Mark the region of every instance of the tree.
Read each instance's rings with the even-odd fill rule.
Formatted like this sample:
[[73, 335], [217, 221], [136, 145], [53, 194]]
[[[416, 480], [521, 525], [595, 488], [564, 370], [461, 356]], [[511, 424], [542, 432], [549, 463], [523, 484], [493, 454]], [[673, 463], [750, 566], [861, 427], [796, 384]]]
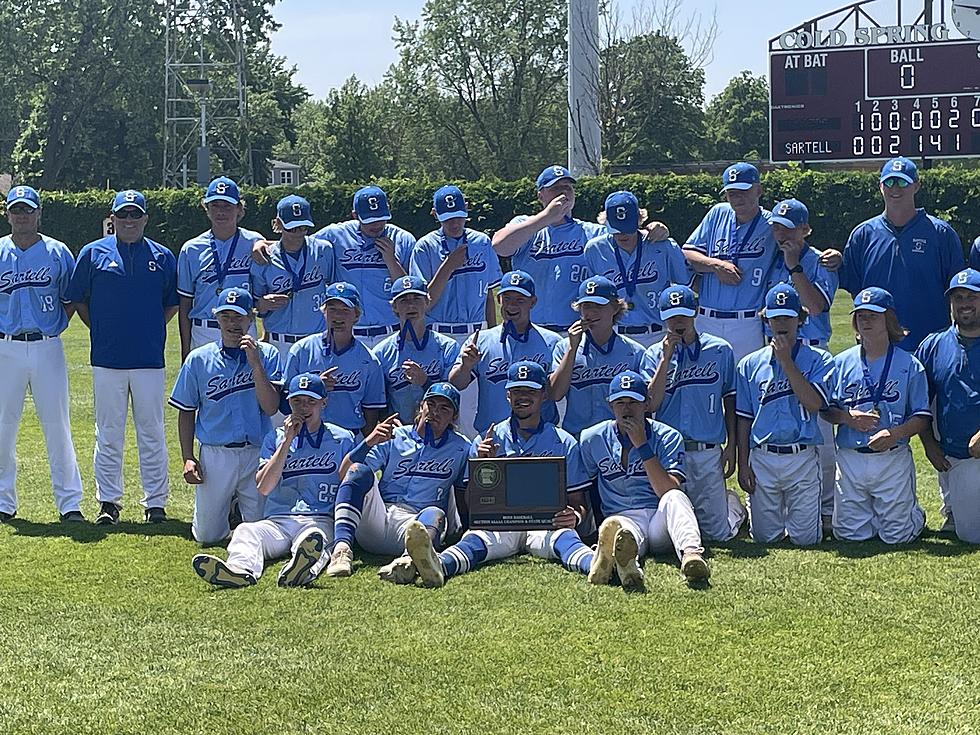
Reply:
[[728, 83], [724, 90], [712, 99], [705, 111], [707, 156], [716, 160], [764, 159], [769, 157], [769, 97], [767, 81], [764, 76], [755, 77], [748, 71], [743, 71]]

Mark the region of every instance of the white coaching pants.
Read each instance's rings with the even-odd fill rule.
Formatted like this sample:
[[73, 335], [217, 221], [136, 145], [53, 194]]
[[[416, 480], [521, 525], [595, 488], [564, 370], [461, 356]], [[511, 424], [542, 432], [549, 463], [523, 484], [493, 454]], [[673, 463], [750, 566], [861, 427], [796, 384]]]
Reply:
[[980, 544], [980, 459], [975, 458], [961, 459], [946, 456], [951, 466], [949, 470], [939, 474], [939, 485], [947, 500], [954, 518], [956, 535], [960, 540], [973, 544]]
[[764, 448], [753, 448], [750, 453], [750, 465], [756, 477], [756, 488], [749, 498], [750, 533], [753, 539], [761, 543], [774, 543], [788, 535], [791, 543], [802, 546], [817, 544], [821, 539], [820, 498], [821, 494], [821, 475], [817, 448], [810, 446], [794, 454], [778, 454], [769, 452]]
[[764, 344], [764, 336], [761, 319], [757, 317], [749, 317], [726, 319], [720, 319], [703, 314], [699, 314], [696, 318], [696, 328], [699, 333], [707, 333], [723, 339], [729, 343], [733, 349], [736, 366], [742, 358], [750, 353], [762, 348]]
[[623, 527], [632, 532], [638, 543], [638, 557], [642, 559], [648, 551], [659, 551], [673, 547], [679, 561], [685, 551], [695, 551], [703, 554], [701, 538], [693, 507], [688, 496], [677, 489], [669, 491], [660, 497], [658, 507], [654, 509], [629, 510], [606, 517], [619, 519]]
[[323, 533], [327, 541], [320, 559], [311, 570], [316, 577], [329, 561], [329, 550], [332, 545], [334, 529], [334, 520], [332, 516], [322, 515], [277, 515], [267, 519], [241, 524], [235, 529], [228, 547], [227, 564], [235, 569], [248, 572], [258, 579], [263, 572], [265, 560], [291, 555], [305, 536], [317, 529]]
[[911, 450], [907, 445], [879, 453], [862, 453], [852, 449], [841, 449], [837, 456], [837, 477], [833, 526], [835, 538], [848, 541], [865, 541], [877, 536], [885, 543], [894, 544], [907, 543], [917, 538], [925, 526], [925, 513], [916, 501], [915, 468]]
[[727, 489], [723, 471], [721, 446], [712, 449], [685, 452], [684, 467], [687, 479], [684, 485], [684, 491], [691, 501], [697, 520], [698, 526], [704, 538], [709, 541], [727, 541], [736, 535], [746, 516], [746, 511], [736, 495]]
[[126, 422], [131, 402], [138, 449], [144, 507], [165, 507], [169, 495], [168, 472], [168, 455], [164, 429], [164, 369], [136, 369], [130, 370], [93, 367], [93, 381], [96, 427], [96, 442], [94, 456], [94, 471], [97, 501], [121, 505], [123, 494], [123, 459]]
[[60, 514], [81, 509], [82, 485], [70, 430], [67, 371], [63, 345], [60, 336], [35, 342], [23, 342], [6, 339], [0, 340], [0, 364], [2, 368], [2, 389], [0, 393], [0, 512], [13, 513], [17, 510], [16, 477], [16, 444], [27, 388], [30, 388], [38, 418], [45, 440], [55, 503]]
[[233, 448], [201, 444], [199, 458], [203, 482], [195, 487], [195, 504], [192, 523], [192, 535], [201, 545], [211, 545], [221, 543], [229, 534], [229, 515], [233, 498], [237, 496], [242, 519], [248, 523], [261, 520], [265, 499], [258, 494], [256, 483], [256, 474], [259, 462], [260, 446]]

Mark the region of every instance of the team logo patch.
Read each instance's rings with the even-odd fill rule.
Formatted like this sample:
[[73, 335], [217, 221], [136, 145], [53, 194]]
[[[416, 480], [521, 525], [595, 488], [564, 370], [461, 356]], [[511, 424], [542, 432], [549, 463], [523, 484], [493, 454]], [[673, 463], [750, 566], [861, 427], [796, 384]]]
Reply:
[[912, 253], [925, 253], [925, 246], [927, 241], [924, 239], [913, 239], [912, 244]]

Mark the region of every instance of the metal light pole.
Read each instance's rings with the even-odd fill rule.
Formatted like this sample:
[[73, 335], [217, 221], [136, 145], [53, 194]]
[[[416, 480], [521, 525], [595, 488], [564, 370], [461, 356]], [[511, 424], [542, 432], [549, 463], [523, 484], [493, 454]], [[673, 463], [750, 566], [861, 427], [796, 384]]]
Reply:
[[185, 83], [189, 90], [198, 96], [200, 107], [200, 143], [197, 149], [197, 184], [206, 185], [210, 182], [210, 158], [207, 137], [207, 95], [211, 86], [210, 80], [205, 78], [188, 79]]
[[601, 132], [598, 114], [599, 62], [598, 0], [569, 0], [568, 9], [568, 166], [574, 176], [598, 174], [601, 159]]

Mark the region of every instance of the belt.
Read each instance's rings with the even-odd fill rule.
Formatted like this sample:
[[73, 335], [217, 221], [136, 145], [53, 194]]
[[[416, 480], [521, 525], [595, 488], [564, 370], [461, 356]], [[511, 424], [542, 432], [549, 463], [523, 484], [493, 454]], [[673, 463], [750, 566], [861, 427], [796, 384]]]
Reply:
[[753, 318], [758, 317], [758, 312], [754, 310], [742, 311], [722, 311], [700, 307], [698, 309], [699, 314], [707, 316], [711, 318], [726, 319], [734, 319]]
[[712, 443], [705, 443], [693, 441], [689, 441], [685, 440], [684, 445], [685, 451], [693, 452], [696, 451], [703, 451], [713, 449], [720, 445]]
[[567, 332], [568, 326], [559, 325], [551, 324], [537, 324], [538, 327], [551, 331], [562, 333]]
[[483, 324], [468, 324], [456, 325], [444, 323], [432, 324], [433, 329], [438, 332], [443, 334], [460, 335], [467, 335], [475, 333], [479, 329], [483, 329]]
[[653, 324], [648, 326], [617, 326], [616, 331], [622, 335], [639, 335], [655, 333], [662, 330], [662, 325]]
[[229, 448], [233, 449], [242, 448], [249, 446], [249, 442], [245, 441], [241, 442], [237, 442], [229, 443], [222, 446], [225, 448]]
[[802, 444], [782, 445], [776, 445], [766, 444], [764, 447], [765, 451], [772, 453], [783, 455], [795, 454], [810, 448], [810, 446]]
[[293, 335], [269, 332], [267, 334], [270, 340], [280, 341], [287, 343], [294, 343], [304, 338], [304, 335]]
[[25, 342], [31, 342], [40, 341], [52, 338], [46, 336], [39, 332], [28, 332], [30, 333], [11, 334], [0, 333], [0, 339]]
[[193, 326], [205, 327], [213, 329], [219, 329], [220, 327], [217, 321], [211, 320], [193, 318], [191, 322]]
[[856, 449], [857, 452], [863, 454], [883, 454], [893, 450], [897, 449], [901, 446], [906, 446], [896, 444], [895, 446], [891, 447], [883, 452], [879, 452], [874, 450], [869, 447], [861, 447]]
[[378, 326], [374, 327], [354, 327], [353, 332], [355, 336], [367, 337], [371, 337], [391, 334], [395, 332], [396, 328], [395, 326]]

